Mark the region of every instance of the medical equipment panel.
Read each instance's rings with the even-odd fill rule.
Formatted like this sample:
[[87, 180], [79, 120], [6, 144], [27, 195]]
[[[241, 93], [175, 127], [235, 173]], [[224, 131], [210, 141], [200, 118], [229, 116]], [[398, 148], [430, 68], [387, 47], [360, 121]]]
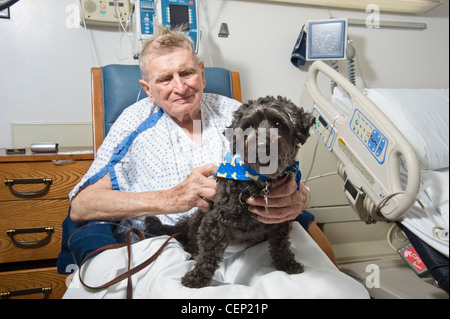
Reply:
[[384, 163], [386, 151], [388, 147], [388, 141], [386, 137], [372, 124], [360, 110], [356, 109], [352, 118], [349, 124], [350, 128], [371, 153], [380, 164]]
[[115, 26], [119, 23], [119, 17], [121, 23], [125, 23], [130, 17], [131, 13], [131, 5], [129, 0], [81, 0], [80, 3], [81, 3], [82, 15], [81, 24], [85, 23], [87, 25]]
[[142, 1], [140, 0], [140, 4], [137, 9], [138, 11], [139, 17], [140, 17], [138, 21], [139, 25], [139, 29], [141, 33], [142, 36], [149, 36], [153, 34], [153, 25], [155, 13], [155, 4], [153, 0]]
[[134, 16], [136, 30], [139, 40], [144, 40], [153, 34], [153, 23], [159, 23], [171, 29], [178, 27], [183, 26], [185, 31], [186, 31], [193, 41], [197, 52], [198, 50], [199, 41], [198, 18], [198, 13], [197, 0], [136, 0], [135, 5], [135, 18]]
[[[344, 192], [351, 206], [359, 215], [361, 219], [369, 223], [379, 220], [397, 220], [414, 204], [420, 185], [420, 169], [417, 157], [411, 145], [379, 108], [343, 76], [322, 61], [316, 61], [311, 65], [307, 80], [304, 86], [300, 106], [311, 111], [317, 120], [312, 129], [319, 137], [321, 141], [338, 159], [338, 173], [344, 180]], [[319, 72], [323, 73], [344, 90], [351, 99], [351, 111], [345, 114], [322, 94], [317, 85], [317, 77]], [[407, 180], [406, 189], [403, 189], [400, 178], [400, 171], [401, 159], [407, 168]]]
[[316, 118], [316, 121], [314, 125], [313, 124], [313, 129], [328, 149], [330, 149], [333, 144], [336, 134], [335, 132], [329, 123], [322, 117], [316, 107], [312, 111], [313, 116]]
[[339, 60], [346, 59], [347, 33], [347, 19], [332, 19], [330, 20], [314, 20], [308, 21], [306, 60]]

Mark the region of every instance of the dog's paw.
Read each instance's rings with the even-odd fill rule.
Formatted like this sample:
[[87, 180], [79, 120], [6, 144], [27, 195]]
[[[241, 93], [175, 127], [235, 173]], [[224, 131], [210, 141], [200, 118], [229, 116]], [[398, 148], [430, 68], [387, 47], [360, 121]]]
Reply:
[[186, 275], [182, 277], [181, 282], [183, 286], [190, 288], [202, 288], [208, 286], [210, 282], [210, 279], [199, 276], [193, 271], [189, 271], [191, 272], [186, 273]]
[[280, 264], [277, 268], [289, 274], [296, 274], [303, 273], [304, 269], [303, 265], [300, 263], [294, 260], [292, 262], [281, 265]]

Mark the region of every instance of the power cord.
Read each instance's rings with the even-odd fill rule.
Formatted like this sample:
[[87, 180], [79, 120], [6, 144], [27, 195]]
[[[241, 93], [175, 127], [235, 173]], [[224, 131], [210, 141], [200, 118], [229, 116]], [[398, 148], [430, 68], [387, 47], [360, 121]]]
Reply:
[[132, 31], [128, 29], [131, 28], [131, 17], [134, 10], [134, 5], [130, 8], [130, 12], [128, 14], [125, 25], [123, 23], [121, 17], [122, 15], [119, 8], [119, 2], [118, 0], [114, 0], [114, 5], [115, 11], [118, 21], [118, 30], [120, 34], [121, 32], [121, 36], [116, 46], [116, 57], [121, 61], [125, 60], [130, 56], [126, 55], [125, 57], [121, 57], [120, 54], [120, 48], [121, 50], [123, 40], [125, 35], [127, 36], [130, 42], [131, 48], [131, 56], [133, 56], [133, 51], [134, 43], [132, 34], [130, 32]]
[[[391, 241], [393, 231], [396, 227], [398, 228], [394, 235], [395, 235], [396, 239], [400, 241], [400, 242], [404, 242], [408, 241], [407, 237], [406, 236], [396, 224], [397, 223], [393, 223], [391, 227], [389, 229], [387, 233], [387, 241], [389, 246], [395, 251], [397, 251], [397, 249], [392, 243], [392, 239]], [[400, 231], [403, 234], [404, 238], [400, 238], [398, 235]]]
[[449, 241], [449, 233], [447, 229], [439, 225], [427, 209], [420, 199], [416, 198], [419, 196], [405, 191], [400, 191], [387, 196], [376, 206], [375, 211], [378, 212], [386, 205], [389, 200], [398, 195], [405, 195], [415, 197], [417, 202], [430, 220], [432, 221], [435, 226], [432, 229], [432, 233], [435, 238], [442, 241], [447, 242]]
[[318, 139], [315, 146], [313, 153], [312, 160], [310, 167], [305, 179], [304, 180], [303, 182], [306, 186], [306, 184], [309, 180], [309, 177], [312, 171], [312, 167], [313, 168], [316, 155], [318, 146], [320, 141], [320, 139]]
[[82, 0], [79, 1], [80, 9], [80, 14], [82, 19], [83, 25], [85, 30], [88, 31], [88, 37], [90, 49], [93, 65], [97, 67], [101, 66], [97, 51], [95, 47], [93, 39], [91, 30], [87, 28], [86, 23], [85, 17], [83, 11], [83, 7]]
[[440, 226], [432, 216], [421, 201], [417, 199], [418, 204], [420, 205], [422, 209], [425, 213], [431, 220], [435, 226], [432, 229], [433, 236], [438, 239], [445, 242], [449, 242], [449, 231], [443, 227]]

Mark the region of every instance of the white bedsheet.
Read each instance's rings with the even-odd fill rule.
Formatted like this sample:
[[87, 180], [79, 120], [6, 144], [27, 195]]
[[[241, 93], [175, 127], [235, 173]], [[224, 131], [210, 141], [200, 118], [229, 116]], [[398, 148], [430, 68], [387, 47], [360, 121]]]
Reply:
[[422, 169], [435, 170], [449, 167], [449, 89], [385, 89], [366, 89], [365, 93], [387, 116], [391, 120], [410, 143], [415, 151]]
[[[216, 272], [211, 286], [199, 289], [190, 289], [181, 285], [180, 279], [188, 270], [192, 269], [194, 262], [177, 241], [172, 239], [164, 251], [155, 262], [145, 269], [133, 276], [133, 298], [176, 298], [189, 299], [202, 298], [206, 299], [269, 298], [369, 298], [369, 294], [363, 285], [338, 270], [302, 227], [295, 222], [291, 236], [292, 248], [298, 261], [303, 262], [305, 270], [303, 274], [289, 275], [273, 268], [268, 250], [268, 243], [264, 242], [246, 249], [239, 247], [228, 247], [224, 261]], [[88, 285], [95, 286], [105, 283], [126, 269], [127, 259], [126, 248], [103, 252], [86, 263], [82, 270], [84, 280]], [[125, 298], [126, 292], [126, 280], [104, 290], [94, 291], [85, 288], [80, 283], [77, 272], [63, 298]], [[154, 253], [162, 244], [168, 236], [161, 236], [134, 244], [132, 250], [132, 267], [141, 263]]]
[[[421, 181], [423, 186], [419, 194], [419, 198], [440, 227], [449, 230], [449, 167], [436, 171], [422, 170]], [[433, 236], [432, 230], [435, 225], [418, 204], [417, 202], [404, 216], [400, 221], [404, 225], [416, 235], [429, 245], [447, 257], [449, 256], [449, 243], [438, 239]], [[401, 178], [405, 179], [404, 174]]]

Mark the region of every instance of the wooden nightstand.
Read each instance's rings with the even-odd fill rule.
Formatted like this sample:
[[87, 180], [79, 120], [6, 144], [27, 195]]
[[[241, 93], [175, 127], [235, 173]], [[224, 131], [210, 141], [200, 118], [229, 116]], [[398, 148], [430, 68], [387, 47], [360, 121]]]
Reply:
[[65, 283], [67, 275], [58, 274], [56, 268], [56, 259], [61, 248], [62, 222], [67, 215], [69, 206], [68, 194], [90, 167], [93, 160], [93, 153], [85, 148], [60, 148], [58, 153], [32, 153], [28, 148], [25, 155], [7, 155], [5, 149], [0, 149], [0, 298], [61, 298], [67, 288]]

